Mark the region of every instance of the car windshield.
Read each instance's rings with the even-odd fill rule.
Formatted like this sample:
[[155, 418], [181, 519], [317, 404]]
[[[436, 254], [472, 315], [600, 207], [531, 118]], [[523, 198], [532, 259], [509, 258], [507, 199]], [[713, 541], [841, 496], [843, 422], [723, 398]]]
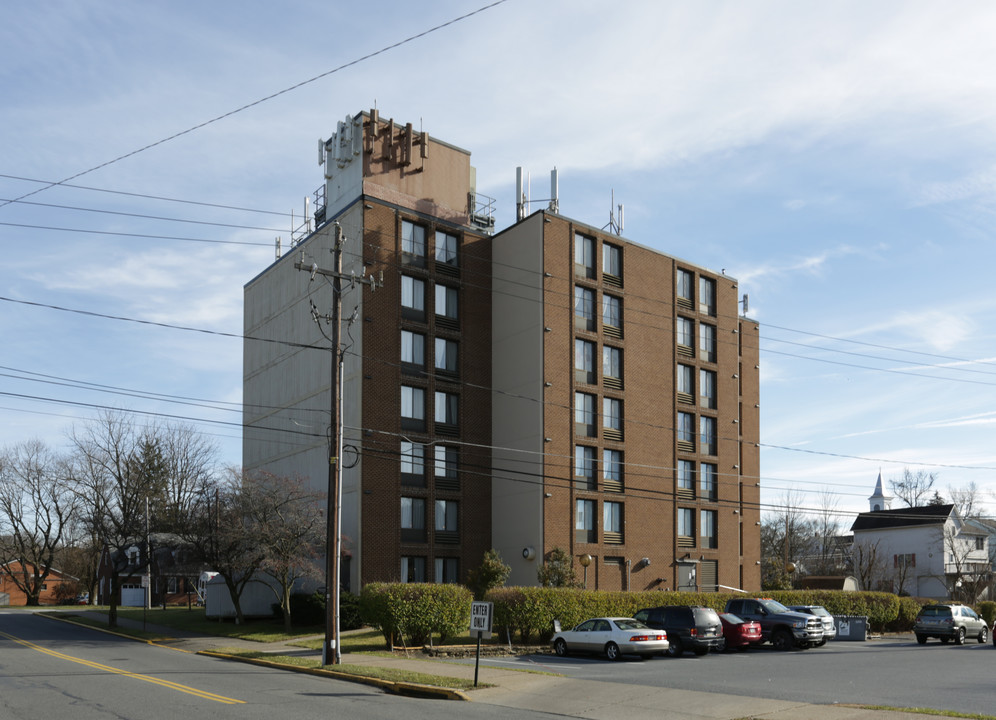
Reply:
[[821, 606], [816, 606], [812, 608], [812, 614], [823, 617], [831, 617], [830, 613], [826, 609]]
[[730, 613], [720, 614], [721, 618], [732, 624], [740, 624], [744, 623], [744, 620], [738, 616]]
[[770, 599], [760, 601], [761, 606], [770, 614], [776, 614], [789, 612], [788, 608], [779, 602]]
[[650, 629], [646, 625], [634, 619], [619, 619], [614, 621], [617, 627], [622, 630]]

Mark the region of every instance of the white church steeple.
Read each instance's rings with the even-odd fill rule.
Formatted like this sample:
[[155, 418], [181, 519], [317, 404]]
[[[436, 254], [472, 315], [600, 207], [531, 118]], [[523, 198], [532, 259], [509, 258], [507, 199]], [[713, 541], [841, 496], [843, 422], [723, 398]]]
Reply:
[[870, 509], [872, 511], [891, 510], [892, 496], [885, 496], [883, 492], [881, 471], [880, 470], [873, 495], [869, 497]]

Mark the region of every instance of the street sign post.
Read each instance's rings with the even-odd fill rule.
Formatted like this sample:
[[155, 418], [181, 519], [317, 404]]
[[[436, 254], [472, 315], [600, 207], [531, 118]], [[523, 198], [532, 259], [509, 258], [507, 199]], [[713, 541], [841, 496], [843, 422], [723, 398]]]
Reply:
[[476, 649], [475, 673], [474, 686], [478, 687], [478, 678], [481, 642], [481, 638], [491, 639], [492, 635], [493, 603], [489, 602], [472, 602], [470, 631], [471, 637], [477, 636]]

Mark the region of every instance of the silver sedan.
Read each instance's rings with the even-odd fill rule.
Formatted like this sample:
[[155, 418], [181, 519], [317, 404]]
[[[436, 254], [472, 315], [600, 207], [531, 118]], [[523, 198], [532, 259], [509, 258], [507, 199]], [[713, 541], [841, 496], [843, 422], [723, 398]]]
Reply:
[[632, 618], [610, 617], [588, 619], [571, 630], [557, 632], [551, 641], [557, 656], [566, 656], [569, 652], [603, 653], [611, 660], [617, 660], [624, 654], [636, 654], [643, 658], [667, 651], [669, 645], [665, 630], [655, 630]]

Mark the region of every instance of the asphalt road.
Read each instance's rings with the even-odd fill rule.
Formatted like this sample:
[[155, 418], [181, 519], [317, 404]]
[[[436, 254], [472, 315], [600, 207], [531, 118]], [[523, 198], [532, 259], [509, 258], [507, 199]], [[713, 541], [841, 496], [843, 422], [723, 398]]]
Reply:
[[681, 658], [656, 657], [645, 661], [628, 657], [613, 663], [602, 657], [535, 655], [518, 658], [481, 658], [481, 666], [522, 667], [559, 673], [579, 679], [777, 699], [817, 704], [852, 703], [941, 710], [996, 715], [996, 649], [991, 643], [979, 644], [972, 640], [964, 646], [944, 645], [932, 640], [922, 647], [912, 639], [875, 639], [864, 642], [833, 641], [821, 648], [781, 652], [765, 647], [741, 653], [713, 653], [702, 658], [687, 654]]
[[[416, 700], [390, 695], [364, 685], [221, 660], [142, 643], [43, 618], [19, 610], [0, 610], [0, 719], [5, 720], [47, 720], [62, 717], [78, 720], [175, 720], [179, 718], [209, 718], [213, 720], [295, 720], [299, 718], [347, 718], [351, 720], [433, 720], [455, 711], [452, 700]], [[485, 704], [459, 703], [459, 717], [489, 720], [508, 717], [508, 709]], [[516, 711], [516, 717], [549, 718], [549, 714]]]

